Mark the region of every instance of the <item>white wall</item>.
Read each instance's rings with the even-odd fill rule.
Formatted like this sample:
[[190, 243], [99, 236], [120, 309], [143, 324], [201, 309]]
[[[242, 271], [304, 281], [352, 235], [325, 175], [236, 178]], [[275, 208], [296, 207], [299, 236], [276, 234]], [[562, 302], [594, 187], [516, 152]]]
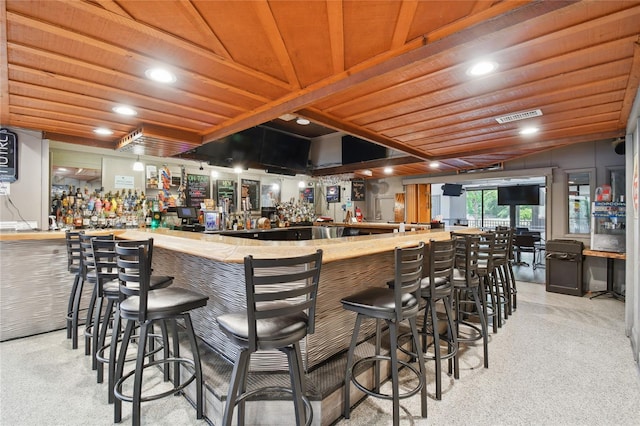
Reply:
[[34, 228], [28, 224], [36, 223], [34, 227], [47, 230], [48, 226], [49, 199], [48, 194], [49, 190], [42, 190], [49, 187], [48, 141], [43, 140], [40, 132], [8, 127], [9, 131], [16, 133], [18, 140], [18, 178], [16, 182], [9, 184], [9, 195], [0, 195], [0, 221], [7, 225], [16, 226], [20, 229]]
[[[625, 330], [630, 339], [634, 358], [640, 370], [640, 261], [640, 227], [638, 201], [639, 184], [640, 152], [640, 89], [639, 89], [628, 121], [626, 141], [626, 162], [625, 167], [626, 175], [627, 208], [626, 271]], [[635, 204], [633, 199], [635, 195]]]

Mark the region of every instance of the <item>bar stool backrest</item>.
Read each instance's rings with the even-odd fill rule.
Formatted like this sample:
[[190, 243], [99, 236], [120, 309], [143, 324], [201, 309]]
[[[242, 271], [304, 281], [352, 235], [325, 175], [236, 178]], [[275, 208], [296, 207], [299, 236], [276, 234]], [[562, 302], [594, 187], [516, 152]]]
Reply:
[[508, 259], [510, 242], [512, 238], [511, 234], [511, 230], [508, 228], [497, 228], [495, 232], [494, 253], [494, 257], [502, 259]]
[[91, 239], [94, 267], [96, 272], [97, 284], [97, 293], [98, 297], [102, 297], [104, 293], [103, 288], [104, 283], [110, 281], [118, 279], [118, 273], [115, 250], [116, 240]]
[[65, 233], [66, 247], [67, 249], [68, 271], [72, 273], [79, 273], [81, 269], [81, 254], [80, 237], [85, 231], [71, 231], [67, 230]]
[[151, 275], [149, 257], [149, 250], [150, 244], [147, 240], [142, 241], [127, 241], [123, 245], [123, 241], [118, 241], [115, 247], [118, 272], [120, 299], [121, 303], [126, 297], [139, 296], [139, 303], [138, 320], [144, 323], [147, 319], [147, 297], [150, 286], [150, 279]]
[[452, 239], [449, 240], [439, 241], [430, 240], [428, 248], [429, 256], [429, 270], [427, 273], [429, 277], [429, 287], [432, 295], [443, 290], [452, 289], [453, 283], [453, 273], [455, 258], [455, 241]]
[[398, 323], [404, 319], [402, 305], [402, 301], [406, 294], [412, 294], [419, 301], [420, 284], [423, 274], [425, 247], [425, 243], [421, 242], [420, 244], [414, 247], [402, 248], [395, 248], [394, 252], [395, 262], [395, 268], [393, 288], [394, 292], [396, 323]]
[[478, 253], [480, 245], [480, 236], [472, 234], [452, 234], [452, 237], [455, 241], [455, 248], [456, 252], [455, 257], [455, 268], [464, 273], [465, 278], [468, 285], [477, 280], [478, 274]]
[[478, 268], [489, 272], [493, 271], [494, 267], [494, 252], [495, 234], [491, 232], [487, 232], [485, 233], [479, 234], [480, 237], [478, 255]]
[[248, 337], [247, 346], [250, 351], [256, 351], [261, 348], [261, 343], [258, 338], [257, 327], [257, 320], [277, 321], [279, 317], [302, 315], [306, 317], [306, 334], [312, 334], [315, 330], [315, 315], [316, 303], [322, 259], [322, 250], [317, 250], [314, 254], [284, 258], [259, 259], [249, 255], [244, 258], [248, 329]]
[[101, 240], [114, 240], [114, 235], [110, 234], [97, 236], [94, 235], [80, 234], [81, 262], [82, 275], [91, 282], [96, 282], [96, 276], [93, 256], [92, 241], [96, 239]]

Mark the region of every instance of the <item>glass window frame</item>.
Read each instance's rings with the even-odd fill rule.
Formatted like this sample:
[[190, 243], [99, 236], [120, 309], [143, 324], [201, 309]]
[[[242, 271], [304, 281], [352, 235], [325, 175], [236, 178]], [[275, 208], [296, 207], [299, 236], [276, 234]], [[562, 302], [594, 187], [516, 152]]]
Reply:
[[[583, 168], [579, 169], [565, 169], [565, 198], [566, 206], [565, 217], [566, 235], [574, 237], [589, 236], [591, 232], [591, 204], [594, 200], [596, 172], [596, 168]], [[581, 210], [580, 204], [576, 205], [576, 196], [571, 194], [571, 186], [576, 186], [570, 184], [570, 176], [576, 174], [588, 174], [589, 198], [586, 204], [586, 213], [582, 224], [578, 223], [578, 231], [572, 231], [576, 228], [572, 220], [576, 220], [571, 215], [580, 212], [575, 209]]]

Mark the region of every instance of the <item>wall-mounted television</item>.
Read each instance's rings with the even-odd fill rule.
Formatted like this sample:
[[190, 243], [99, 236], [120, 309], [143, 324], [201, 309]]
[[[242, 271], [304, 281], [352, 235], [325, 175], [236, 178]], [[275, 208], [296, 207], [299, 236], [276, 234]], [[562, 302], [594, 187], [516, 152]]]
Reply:
[[386, 158], [387, 154], [387, 148], [381, 145], [375, 144], [350, 135], [346, 135], [342, 137], [342, 163], [343, 165], [363, 162]]
[[306, 172], [310, 149], [310, 140], [294, 136], [284, 133], [267, 129], [265, 132], [260, 155], [259, 162], [263, 166], [300, 172]]
[[540, 205], [540, 185], [521, 185], [517, 186], [497, 187], [497, 199], [498, 205]]
[[443, 195], [446, 196], [459, 196], [462, 194], [463, 188], [461, 184], [453, 184], [445, 183], [442, 187]]
[[195, 149], [195, 153], [199, 159], [207, 161], [210, 165], [226, 167], [231, 167], [237, 164], [249, 166], [257, 164], [260, 158], [264, 136], [264, 130], [257, 127], [253, 127], [201, 146]]

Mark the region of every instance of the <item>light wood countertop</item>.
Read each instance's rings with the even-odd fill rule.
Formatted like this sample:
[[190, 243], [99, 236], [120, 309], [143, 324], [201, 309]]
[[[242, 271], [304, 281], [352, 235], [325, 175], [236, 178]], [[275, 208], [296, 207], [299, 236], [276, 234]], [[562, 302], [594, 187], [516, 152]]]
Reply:
[[267, 241], [230, 237], [212, 234], [208, 234], [161, 229], [131, 229], [119, 234], [119, 238], [130, 239], [145, 239], [153, 236], [155, 246], [197, 256], [230, 263], [242, 263], [245, 256], [250, 254], [261, 258], [294, 256], [311, 253], [318, 249], [323, 249], [323, 263], [346, 259], [393, 250], [396, 247], [409, 247], [423, 241], [448, 239], [451, 235], [448, 230], [429, 230], [361, 236], [347, 237], [328, 239], [317, 239], [302, 241]]

